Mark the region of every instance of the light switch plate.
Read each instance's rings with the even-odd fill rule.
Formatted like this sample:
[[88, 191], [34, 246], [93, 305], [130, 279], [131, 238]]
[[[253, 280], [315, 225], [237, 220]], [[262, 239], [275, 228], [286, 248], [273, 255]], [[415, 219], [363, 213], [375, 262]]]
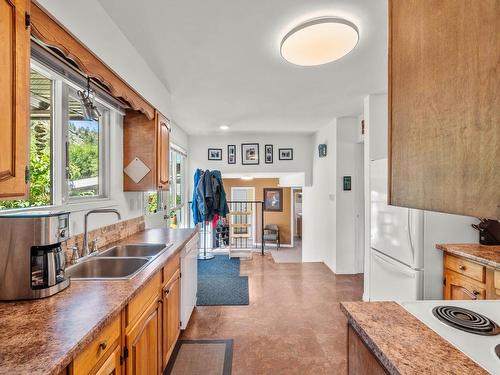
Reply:
[[133, 183], [138, 183], [150, 172], [150, 168], [147, 167], [142, 161], [142, 160], [137, 157], [136, 157], [125, 167], [124, 172], [135, 182]]

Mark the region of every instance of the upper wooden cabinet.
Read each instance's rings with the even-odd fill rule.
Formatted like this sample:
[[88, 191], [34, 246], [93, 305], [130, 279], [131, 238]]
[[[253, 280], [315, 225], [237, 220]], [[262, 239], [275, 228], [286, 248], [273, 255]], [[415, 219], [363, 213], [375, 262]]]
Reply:
[[0, 198], [23, 198], [27, 192], [27, 186], [25, 175], [28, 164], [29, 129], [29, 85], [30, 33], [29, 20], [30, 0], [0, 0]]
[[432, 1], [410, 0], [389, 0], [389, 159], [390, 170], [389, 177], [390, 204], [394, 205], [487, 218], [500, 219], [500, 44], [497, 39], [500, 34], [500, 1], [496, 0], [448, 0]]
[[130, 162], [137, 158], [141, 160], [151, 171], [142, 179], [137, 184], [124, 172], [124, 191], [138, 191], [167, 190], [169, 187], [169, 153], [170, 125], [168, 119], [160, 113], [156, 111], [154, 119], [150, 120], [143, 114], [135, 111], [127, 111], [124, 121], [124, 167], [128, 166]]

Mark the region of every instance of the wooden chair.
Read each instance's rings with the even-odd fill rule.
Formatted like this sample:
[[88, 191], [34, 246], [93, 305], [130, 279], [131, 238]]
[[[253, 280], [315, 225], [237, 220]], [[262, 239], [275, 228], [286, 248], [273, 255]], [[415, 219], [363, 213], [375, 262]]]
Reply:
[[279, 229], [278, 225], [274, 224], [266, 224], [264, 228], [264, 239], [263, 237], [264, 244], [264, 248], [266, 242], [275, 242], [277, 245], [277, 249], [281, 248], [280, 247], [280, 238]]

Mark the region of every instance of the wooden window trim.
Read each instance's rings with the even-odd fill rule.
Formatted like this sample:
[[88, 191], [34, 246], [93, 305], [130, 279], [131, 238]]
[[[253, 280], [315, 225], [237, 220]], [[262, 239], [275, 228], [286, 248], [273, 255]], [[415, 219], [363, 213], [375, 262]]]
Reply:
[[68, 58], [72, 60], [77, 64], [84, 74], [99, 80], [108, 87], [112, 95], [118, 98], [122, 98], [129, 103], [132, 109], [144, 113], [150, 121], [155, 117], [155, 108], [149, 103], [123, 80], [110, 68], [95, 55], [82, 43], [61, 25], [44, 11], [38, 4], [32, 2], [31, 13], [31, 34], [50, 47], [56, 48], [60, 51]]

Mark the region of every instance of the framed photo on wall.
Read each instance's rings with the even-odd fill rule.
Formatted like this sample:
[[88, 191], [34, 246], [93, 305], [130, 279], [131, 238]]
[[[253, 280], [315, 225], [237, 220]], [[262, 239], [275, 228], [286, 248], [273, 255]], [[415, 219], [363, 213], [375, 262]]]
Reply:
[[228, 150], [228, 164], [236, 164], [236, 145], [229, 145], [227, 146]]
[[263, 188], [264, 204], [264, 211], [280, 212], [284, 211], [283, 210], [283, 188]]
[[293, 160], [293, 149], [291, 148], [280, 148], [279, 151], [279, 160]]
[[272, 164], [273, 162], [273, 145], [268, 144], [266, 145], [265, 146], [265, 163], [268, 164]]
[[218, 160], [218, 161], [222, 160], [222, 149], [209, 148], [208, 151], [208, 160]]
[[241, 144], [241, 149], [242, 165], [258, 165], [259, 163], [259, 144], [257, 143], [245, 143]]

